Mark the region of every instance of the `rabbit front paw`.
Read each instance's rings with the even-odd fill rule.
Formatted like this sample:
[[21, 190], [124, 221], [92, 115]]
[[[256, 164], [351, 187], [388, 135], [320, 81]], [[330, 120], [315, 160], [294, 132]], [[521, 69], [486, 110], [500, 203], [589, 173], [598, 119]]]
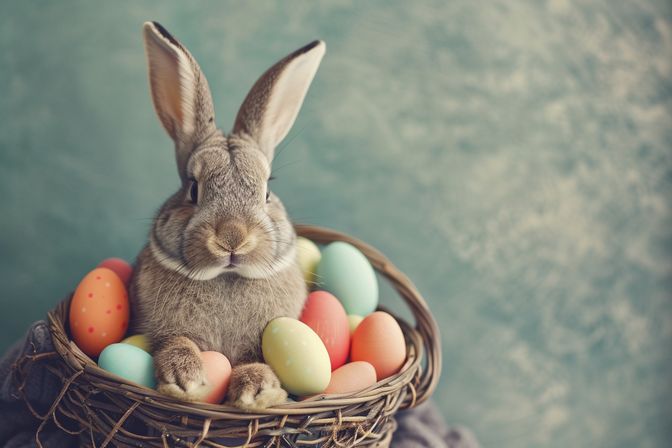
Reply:
[[207, 393], [206, 381], [199, 349], [194, 342], [185, 337], [177, 337], [163, 344], [154, 354], [155, 371], [158, 382], [157, 390], [163, 394], [187, 401], [197, 401], [203, 398]]
[[287, 399], [287, 392], [282, 388], [278, 378], [271, 368], [267, 364], [259, 363], [251, 363], [237, 366], [233, 370], [228, 392], [228, 402], [242, 409], [263, 409], [284, 403]]

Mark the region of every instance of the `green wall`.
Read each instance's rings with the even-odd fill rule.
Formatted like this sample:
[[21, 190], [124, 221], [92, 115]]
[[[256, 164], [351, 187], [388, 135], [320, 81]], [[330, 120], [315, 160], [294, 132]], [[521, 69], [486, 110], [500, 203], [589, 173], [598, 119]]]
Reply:
[[[256, 77], [276, 59], [317, 37], [327, 41], [327, 54], [296, 125], [276, 163], [274, 187], [297, 221], [329, 226], [359, 237], [380, 248], [419, 285], [442, 327], [444, 373], [436, 397], [448, 421], [472, 427], [485, 447], [663, 447], [672, 439], [672, 318], [672, 8], [669, 2], [488, 1], [162, 2], [68, 2], [4, 1], [0, 18], [0, 349], [20, 337], [29, 322], [43, 317], [100, 260], [111, 255], [132, 259], [143, 244], [153, 212], [178, 184], [171, 144], [156, 120], [149, 98], [140, 28], [144, 20], [159, 20], [191, 49], [208, 77], [222, 128], [229, 129], [239, 104]], [[383, 289], [383, 302], [402, 309], [390, 289]]]

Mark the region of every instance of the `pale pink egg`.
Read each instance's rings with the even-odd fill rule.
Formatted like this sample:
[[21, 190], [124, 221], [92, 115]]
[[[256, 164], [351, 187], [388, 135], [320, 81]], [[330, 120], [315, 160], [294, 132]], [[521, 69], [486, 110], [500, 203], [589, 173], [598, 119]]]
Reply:
[[376, 383], [376, 372], [374, 368], [370, 363], [363, 361], [349, 362], [332, 372], [331, 380], [328, 386], [323, 393], [326, 394], [341, 394], [358, 392]]
[[232, 367], [227, 357], [219, 352], [211, 351], [201, 352], [201, 357], [209, 390], [206, 396], [201, 401], [208, 403], [215, 404], [221, 403], [225, 396], [230, 382]]

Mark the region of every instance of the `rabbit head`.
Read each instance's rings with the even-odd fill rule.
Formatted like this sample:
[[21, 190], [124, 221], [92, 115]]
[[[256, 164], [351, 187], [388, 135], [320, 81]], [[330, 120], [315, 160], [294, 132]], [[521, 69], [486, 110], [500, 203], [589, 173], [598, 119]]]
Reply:
[[293, 227], [279, 198], [270, 191], [268, 184], [275, 147], [285, 138], [294, 122], [325, 51], [325, 44], [321, 41], [315, 41], [283, 58], [262, 75], [252, 87], [239, 110], [232, 131], [227, 135], [216, 127], [213, 103], [206, 78], [188, 50], [155, 21], [144, 24], [144, 36], [153, 104], [161, 123], [175, 144], [176, 159], [181, 186], [159, 209], [151, 234], [149, 246], [154, 256], [164, 267], [177, 271], [194, 280], [209, 280], [225, 273], [234, 273], [247, 278], [268, 278], [295, 261], [295, 236]]

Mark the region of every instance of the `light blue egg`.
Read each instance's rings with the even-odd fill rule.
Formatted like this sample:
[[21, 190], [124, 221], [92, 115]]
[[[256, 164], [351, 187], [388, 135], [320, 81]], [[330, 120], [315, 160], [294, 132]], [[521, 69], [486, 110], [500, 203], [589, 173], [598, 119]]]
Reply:
[[348, 314], [354, 314], [362, 316], [366, 316], [376, 309], [378, 302], [378, 282], [373, 268], [366, 257], [356, 247], [344, 242], [335, 242], [328, 245], [322, 252], [322, 256], [316, 271], [316, 280], [320, 288], [329, 291], [340, 300]]
[[98, 365], [105, 370], [123, 378], [150, 388], [154, 388], [156, 384], [155, 380], [153, 362], [152, 356], [145, 351], [136, 346], [124, 343], [116, 343], [108, 346], [101, 352], [98, 361]]

